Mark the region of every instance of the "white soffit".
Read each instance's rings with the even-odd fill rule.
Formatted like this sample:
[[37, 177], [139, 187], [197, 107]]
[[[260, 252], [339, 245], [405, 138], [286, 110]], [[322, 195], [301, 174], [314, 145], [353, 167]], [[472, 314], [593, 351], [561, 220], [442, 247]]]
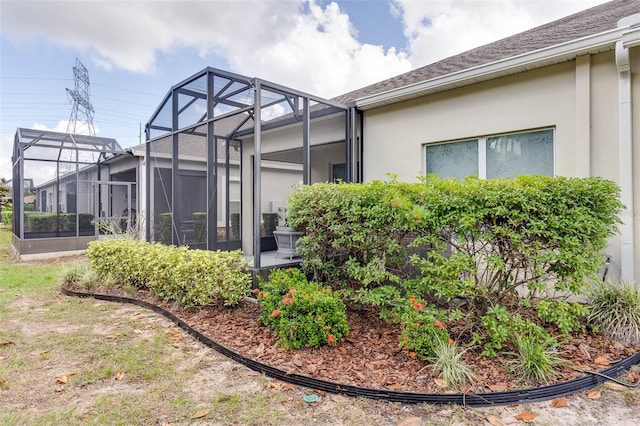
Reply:
[[[504, 59], [466, 69], [439, 77], [358, 99], [355, 103], [359, 109], [366, 110], [447, 90], [514, 74], [525, 71], [569, 61], [580, 55], [589, 54], [595, 54], [614, 49], [616, 41], [620, 40], [629, 28], [617, 28], [605, 32]], [[629, 43], [640, 43], [639, 39], [640, 35], [638, 28], [627, 34], [630, 38]], [[635, 38], [630, 37], [635, 34]]]

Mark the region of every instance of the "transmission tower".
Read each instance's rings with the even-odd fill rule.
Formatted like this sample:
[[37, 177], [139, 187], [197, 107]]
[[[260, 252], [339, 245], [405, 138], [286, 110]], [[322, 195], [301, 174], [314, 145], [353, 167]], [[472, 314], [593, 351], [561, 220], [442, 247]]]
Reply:
[[69, 99], [72, 104], [72, 110], [67, 129], [67, 133], [80, 134], [87, 134], [91, 136], [96, 136], [93, 122], [94, 110], [90, 100], [90, 84], [88, 70], [76, 57], [76, 62], [73, 68], [75, 89], [66, 89]]

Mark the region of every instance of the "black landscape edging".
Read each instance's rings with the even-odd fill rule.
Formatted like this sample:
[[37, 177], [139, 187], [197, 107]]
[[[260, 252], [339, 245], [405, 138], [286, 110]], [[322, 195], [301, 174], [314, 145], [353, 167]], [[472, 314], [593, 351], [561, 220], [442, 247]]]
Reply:
[[[189, 325], [177, 316], [161, 307], [145, 301], [132, 298], [111, 295], [77, 292], [62, 288], [61, 292], [67, 296], [90, 297], [101, 300], [132, 304], [147, 308], [167, 318], [201, 342], [227, 357], [251, 369], [274, 379], [315, 390], [355, 397], [364, 397], [374, 399], [381, 399], [408, 404], [422, 403], [439, 404], [454, 404], [472, 407], [480, 407], [527, 403], [542, 401], [570, 395], [590, 389], [607, 380], [603, 377], [591, 374], [581, 378], [545, 386], [534, 388], [500, 392], [471, 394], [429, 394], [369, 388], [337, 383], [288, 372], [244, 357], [226, 347], [221, 345]], [[640, 362], [640, 351], [639, 352], [598, 373], [615, 378]]]

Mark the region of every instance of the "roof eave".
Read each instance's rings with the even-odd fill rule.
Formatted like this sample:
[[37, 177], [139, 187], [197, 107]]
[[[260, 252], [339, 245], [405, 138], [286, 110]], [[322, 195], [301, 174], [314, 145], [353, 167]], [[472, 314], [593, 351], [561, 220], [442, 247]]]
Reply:
[[514, 74], [524, 71], [551, 65], [571, 60], [580, 55], [598, 53], [614, 49], [616, 41], [621, 39], [628, 27], [615, 29], [541, 49], [474, 67], [406, 86], [362, 98], [356, 100], [357, 107], [362, 110], [366, 110], [447, 90]]

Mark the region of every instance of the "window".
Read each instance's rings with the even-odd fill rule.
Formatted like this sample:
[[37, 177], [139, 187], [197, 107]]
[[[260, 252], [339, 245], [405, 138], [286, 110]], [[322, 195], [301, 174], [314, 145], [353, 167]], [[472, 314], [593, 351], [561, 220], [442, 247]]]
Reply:
[[552, 129], [538, 131], [501, 135], [425, 146], [426, 168], [426, 174], [435, 174], [442, 178], [456, 178], [460, 179], [471, 175], [475, 175], [481, 178], [510, 178], [520, 175], [532, 175], [536, 174], [553, 176], [554, 172], [553, 155], [554, 134]]

